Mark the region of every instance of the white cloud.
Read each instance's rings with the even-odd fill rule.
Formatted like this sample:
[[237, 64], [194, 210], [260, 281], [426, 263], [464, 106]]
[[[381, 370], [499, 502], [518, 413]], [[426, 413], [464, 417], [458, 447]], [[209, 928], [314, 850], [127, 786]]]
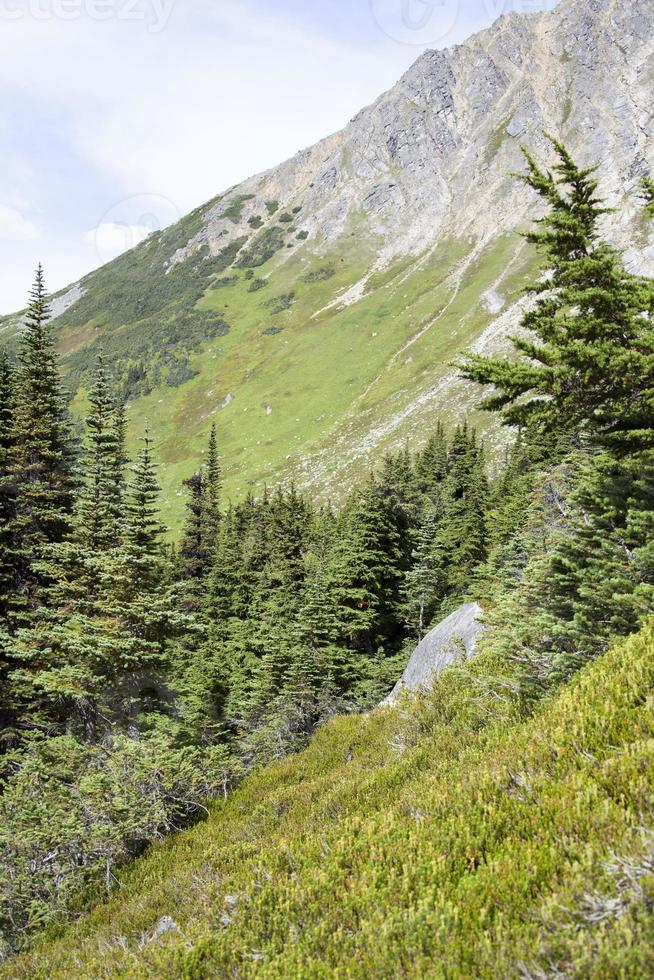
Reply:
[[29, 220], [17, 209], [4, 204], [0, 203], [0, 239], [7, 241], [17, 241], [22, 242], [35, 240], [40, 236], [37, 228], [34, 223]]

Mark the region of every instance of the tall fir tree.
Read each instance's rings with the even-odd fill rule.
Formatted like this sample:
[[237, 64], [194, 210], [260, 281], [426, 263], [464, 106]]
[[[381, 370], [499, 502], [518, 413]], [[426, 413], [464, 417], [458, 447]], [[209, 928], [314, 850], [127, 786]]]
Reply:
[[45, 546], [63, 539], [70, 527], [74, 487], [71, 433], [65, 395], [59, 374], [55, 349], [49, 325], [50, 309], [42, 267], [39, 265], [31, 292], [18, 352], [18, 361], [14, 385], [13, 438], [8, 453], [8, 473], [13, 485], [15, 505], [9, 529], [13, 542], [16, 585], [10, 597], [9, 621], [11, 629], [28, 621], [37, 601], [38, 588], [44, 583], [36, 567]]
[[416, 535], [411, 567], [405, 573], [403, 583], [403, 606], [404, 618], [411, 635], [419, 641], [423, 638], [435, 611], [445, 592], [444, 572], [438, 549], [438, 534], [443, 518], [443, 504], [440, 496], [436, 491], [427, 505]]
[[597, 194], [596, 168], [579, 168], [561, 142], [551, 140], [558, 159], [553, 173], [542, 170], [525, 149], [528, 171], [523, 180], [545, 200], [549, 211], [526, 237], [544, 256], [549, 273], [529, 290], [537, 297], [535, 305], [522, 319], [524, 333], [512, 339], [519, 359], [469, 354], [461, 364], [464, 377], [496, 389], [483, 405], [492, 410], [502, 410], [505, 424], [521, 426], [528, 424], [546, 433], [555, 430], [570, 432], [576, 444], [587, 434], [621, 450], [652, 442], [647, 427], [648, 402], [654, 381], [654, 289], [651, 281], [627, 273], [619, 254], [599, 238], [598, 221], [609, 212]]
[[125, 449], [125, 422], [123, 408], [116, 406], [102, 354], [97, 361], [93, 384], [89, 393], [90, 410], [86, 420], [88, 448], [85, 457], [77, 510], [79, 525], [79, 537], [90, 548], [96, 551], [106, 550], [117, 545], [121, 532], [124, 485]]
[[215, 550], [220, 523], [220, 513], [223, 484], [221, 467], [218, 449], [216, 425], [212, 423], [208, 448], [206, 468], [206, 481], [208, 501], [207, 514], [207, 526], [209, 537], [209, 545], [212, 551]]
[[13, 374], [6, 351], [0, 349], [0, 732], [4, 732], [10, 728], [11, 715], [8, 682], [9, 661], [8, 659], [9, 637], [7, 630], [7, 621], [10, 599], [15, 590], [14, 553], [11, 530], [11, 525], [15, 501], [8, 469], [9, 456], [13, 439]]
[[0, 621], [4, 624], [9, 611], [8, 604], [10, 596], [14, 589], [13, 547], [10, 528], [15, 501], [9, 469], [9, 461], [14, 439], [14, 427], [13, 423], [14, 411], [13, 372], [6, 351], [0, 349]]
[[485, 560], [487, 553], [487, 516], [489, 493], [483, 450], [477, 443], [476, 434], [464, 425], [457, 428], [453, 436], [448, 456], [448, 474], [443, 484], [442, 513], [431, 560], [436, 563], [433, 574], [439, 576], [443, 598], [450, 597], [452, 601], [460, 601], [471, 591], [473, 584], [473, 573], [477, 566]]
[[[554, 459], [567, 440], [569, 466], [573, 466], [574, 482], [563, 502], [555, 497], [555, 522], [540, 531], [543, 542], [517, 564], [520, 576], [509, 606], [520, 612], [504, 630], [506, 650], [522, 664], [525, 689], [540, 693], [607, 649], [612, 639], [636, 629], [654, 610], [654, 559], [652, 505], [654, 494], [654, 282], [627, 272], [620, 255], [599, 238], [598, 219], [608, 212], [598, 197], [594, 170], [578, 168], [562, 144], [553, 141], [558, 160], [554, 175], [542, 171], [528, 154], [527, 182], [543, 196], [550, 208], [531, 238], [543, 253], [549, 272], [534, 289], [539, 299], [523, 322], [528, 334], [513, 342], [524, 359], [471, 357], [463, 368], [467, 377], [495, 386], [497, 393], [485, 406], [503, 412], [505, 422], [524, 424], [527, 448], [534, 448], [544, 435], [559, 434]], [[517, 551], [526, 539], [518, 534], [507, 545]], [[556, 527], [562, 514], [565, 526]]]

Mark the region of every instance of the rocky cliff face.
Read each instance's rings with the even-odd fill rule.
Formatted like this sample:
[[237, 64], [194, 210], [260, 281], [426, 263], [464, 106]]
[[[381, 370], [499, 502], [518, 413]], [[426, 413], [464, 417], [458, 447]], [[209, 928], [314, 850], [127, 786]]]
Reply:
[[[353, 226], [379, 240], [380, 263], [408, 252], [421, 252], [452, 230], [484, 239], [518, 227], [533, 215], [533, 197], [507, 178], [507, 172], [521, 168], [520, 142], [548, 154], [543, 129], [562, 137], [582, 161], [601, 163], [602, 188], [616, 201], [635, 186], [641, 175], [654, 169], [654, 2], [650, 0], [565, 0], [547, 14], [506, 14], [490, 29], [454, 48], [424, 53], [395, 86], [362, 112], [342, 131], [278, 167], [235, 188], [207, 214], [207, 223], [193, 243], [208, 241], [213, 249], [244, 232], [254, 214], [267, 218], [262, 200], [279, 200], [285, 209], [301, 205], [301, 221], [316, 242], [327, 246]], [[253, 194], [237, 226], [221, 217], [236, 196]]]
[[[642, 221], [634, 192], [643, 173], [654, 172], [654, 0], [562, 0], [552, 12], [503, 16], [492, 28], [449, 50], [425, 52], [397, 84], [337, 133], [268, 172], [249, 179], [59, 296], [57, 323], [72, 387], [83, 385], [100, 345], [119, 377], [128, 376], [134, 439], [147, 417], [158, 440], [168, 521], [181, 512], [180, 482], [198, 465], [209, 422], [215, 416], [222, 436], [228, 495], [292, 478], [301, 487], [332, 496], [369, 468], [383, 451], [408, 442], [416, 446], [440, 416], [447, 426], [471, 413], [479, 392], [461, 381], [449, 365], [465, 346], [488, 351], [504, 345], [525, 304], [521, 289], [538, 268], [528, 246], [515, 234], [538, 215], [538, 198], [508, 174], [523, 167], [520, 145], [525, 144], [543, 161], [550, 157], [544, 129], [563, 139], [582, 163], [599, 163], [602, 193], [619, 209], [606, 224], [617, 244], [632, 243], [628, 258], [633, 267], [654, 274], [654, 230]], [[499, 434], [489, 427], [489, 446], [499, 445]]]

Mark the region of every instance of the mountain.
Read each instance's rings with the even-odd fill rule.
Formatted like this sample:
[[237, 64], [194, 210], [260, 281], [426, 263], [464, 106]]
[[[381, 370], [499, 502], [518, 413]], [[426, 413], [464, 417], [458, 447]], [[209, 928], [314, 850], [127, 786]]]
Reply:
[[[654, 0], [564, 0], [550, 13], [504, 15], [490, 29], [451, 49], [424, 53], [398, 83], [339, 132], [266, 173], [248, 179], [58, 295], [56, 324], [76, 410], [84, 406], [84, 384], [100, 347], [123, 380], [135, 440], [148, 420], [158, 443], [166, 516], [173, 523], [181, 513], [181, 482], [199, 464], [211, 419], [218, 421], [228, 494], [237, 498], [251, 488], [290, 479], [322, 496], [338, 493], [390, 447], [421, 441], [439, 416], [449, 425], [470, 412], [477, 395], [450, 367], [453, 356], [470, 345], [483, 350], [501, 346], [525, 307], [521, 289], [534, 267], [535, 255], [518, 235], [538, 213], [537, 199], [509, 174], [522, 168], [521, 143], [545, 160], [550, 156], [544, 129], [563, 139], [582, 162], [600, 164], [601, 190], [620, 212], [610, 220], [621, 245], [630, 237], [640, 244], [628, 257], [632, 265], [654, 273], [654, 241], [640, 222], [634, 193], [641, 175], [654, 169], [654, 118], [650, 104], [654, 72]], [[489, 429], [490, 446], [499, 448], [502, 435]]]
[[45, 935], [33, 950], [0, 965], [0, 976], [8, 978], [129, 977], [350, 978], [651, 977], [654, 952], [651, 910], [653, 878], [651, 693], [654, 682], [654, 634], [651, 625], [590, 665], [525, 721], [503, 697], [485, 700], [479, 690], [497, 684], [496, 665], [481, 654], [469, 678], [459, 671], [445, 674], [431, 695], [396, 710], [338, 718], [319, 730], [307, 750], [251, 775], [226, 801], [212, 804], [205, 822], [156, 846], [120, 874], [120, 887], [77, 921], [59, 934]]

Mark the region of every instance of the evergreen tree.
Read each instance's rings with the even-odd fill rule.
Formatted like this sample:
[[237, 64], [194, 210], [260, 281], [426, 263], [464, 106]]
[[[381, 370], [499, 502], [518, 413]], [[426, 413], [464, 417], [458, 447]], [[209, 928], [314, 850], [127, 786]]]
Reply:
[[187, 599], [196, 612], [204, 606], [205, 592], [202, 584], [212, 572], [221, 524], [220, 499], [222, 485], [220, 465], [217, 450], [216, 427], [212, 425], [209, 443], [207, 465], [184, 483], [189, 493], [187, 500], [187, 518], [180, 547], [178, 567], [180, 577], [186, 584]]
[[[330, 581], [339, 612], [339, 639], [355, 651], [362, 651], [368, 659], [374, 657], [380, 650], [386, 652], [397, 646], [401, 638], [401, 604], [400, 591], [404, 562], [404, 547], [394, 514], [379, 483], [372, 479], [362, 491], [354, 493], [338, 520], [336, 542], [330, 564]], [[366, 669], [364, 660], [362, 670]]]
[[[620, 255], [597, 238], [597, 219], [606, 212], [597, 196], [593, 170], [579, 170], [561, 145], [556, 142], [558, 179], [542, 172], [530, 157], [527, 181], [545, 197], [551, 209], [531, 238], [542, 249], [553, 272], [534, 289], [539, 295], [535, 310], [524, 319], [533, 336], [514, 343], [532, 362], [477, 358], [467, 361], [467, 376], [498, 386], [499, 396], [487, 402], [487, 407], [503, 410], [505, 421], [526, 422], [526, 445], [533, 448], [544, 433], [558, 432], [557, 456], [564, 438], [575, 479], [565, 498], [548, 501], [555, 520], [541, 532], [541, 543], [530, 541], [526, 560], [515, 562], [519, 575], [504, 627], [505, 650], [522, 664], [525, 689], [540, 692], [604, 651], [614, 637], [631, 632], [654, 610], [654, 559], [652, 505], [654, 497], [654, 283], [625, 272]], [[507, 544], [516, 558], [526, 538], [518, 534]]]
[[88, 447], [84, 463], [84, 470], [78, 505], [78, 539], [94, 551], [106, 550], [117, 545], [121, 531], [124, 484], [125, 451], [124, 447], [125, 429], [125, 419], [123, 410], [115, 405], [102, 355], [98, 359], [93, 383], [89, 395], [90, 411], [86, 420]]
[[411, 568], [405, 573], [403, 585], [404, 609], [405, 622], [412, 635], [421, 640], [444, 593], [443, 569], [437, 546], [439, 529], [443, 518], [442, 500], [438, 496], [435, 501], [428, 504], [416, 536]]
[[528, 335], [513, 338], [514, 347], [521, 356], [518, 360], [471, 354], [462, 363], [464, 377], [495, 388], [495, 394], [484, 403], [488, 409], [502, 410], [505, 423], [520, 426], [528, 423], [543, 431], [562, 430], [571, 432], [576, 443], [588, 431], [608, 445], [625, 450], [634, 445], [651, 445], [653, 436], [646, 423], [648, 403], [654, 383], [654, 290], [651, 282], [627, 273], [617, 252], [598, 238], [598, 221], [607, 211], [597, 193], [596, 168], [579, 169], [562, 143], [552, 140], [558, 159], [553, 173], [543, 171], [525, 149], [529, 171], [523, 180], [549, 204], [549, 211], [527, 237], [544, 255], [551, 273], [530, 289], [537, 297], [535, 308], [526, 313], [522, 324]]
[[186, 505], [187, 515], [177, 560], [178, 573], [186, 587], [187, 600], [197, 609], [201, 607], [203, 594], [202, 583], [209, 571], [212, 558], [208, 537], [207, 518], [208, 495], [204, 472], [200, 470], [184, 483], [188, 493]]
[[447, 473], [448, 450], [447, 441], [442, 423], [438, 421], [435, 433], [429, 439], [423, 450], [419, 453], [415, 463], [415, 474], [420, 488], [423, 493], [431, 495], [438, 489], [445, 478]]
[[207, 524], [211, 551], [215, 550], [220, 522], [220, 512], [222, 489], [222, 471], [218, 453], [216, 428], [215, 423], [211, 426], [206, 469], [206, 481], [208, 501], [207, 512]]
[[433, 550], [434, 572], [441, 584], [442, 596], [449, 596], [458, 601], [470, 592], [472, 585], [472, 575], [477, 566], [485, 560], [487, 553], [487, 534], [486, 523], [489, 493], [483, 451], [477, 444], [476, 435], [464, 425], [455, 430], [448, 457], [448, 474], [443, 485], [442, 515]]
[[14, 553], [11, 526], [15, 501], [8, 469], [8, 464], [13, 438], [13, 383], [12, 372], [7, 354], [4, 350], [0, 350], [0, 731], [5, 732], [10, 728], [8, 673], [9, 665], [8, 658], [9, 636], [6, 629], [10, 598], [15, 590]]
[[14, 548], [13, 564], [16, 583], [9, 600], [9, 621], [11, 628], [28, 621], [35, 604], [37, 590], [43, 581], [35, 568], [45, 546], [62, 539], [69, 529], [73, 500], [73, 466], [71, 437], [65, 397], [58, 371], [54, 345], [48, 325], [50, 310], [42, 269], [39, 265], [31, 294], [18, 351], [18, 362], [14, 384], [13, 436], [8, 452], [8, 472], [15, 497], [15, 507], [9, 526]]
[[339, 632], [339, 610], [330, 574], [329, 561], [334, 548], [335, 528], [335, 519], [331, 510], [326, 510], [317, 515], [305, 556], [305, 577], [298, 615], [298, 651], [291, 681], [297, 689], [308, 689], [315, 693], [319, 701], [326, 706], [348, 691], [352, 678], [347, 650], [336, 642]]
[[13, 373], [5, 350], [0, 350], [0, 621], [4, 623], [9, 611], [9, 598], [14, 589], [13, 544], [10, 528], [15, 502], [9, 470], [9, 461], [14, 439]]

